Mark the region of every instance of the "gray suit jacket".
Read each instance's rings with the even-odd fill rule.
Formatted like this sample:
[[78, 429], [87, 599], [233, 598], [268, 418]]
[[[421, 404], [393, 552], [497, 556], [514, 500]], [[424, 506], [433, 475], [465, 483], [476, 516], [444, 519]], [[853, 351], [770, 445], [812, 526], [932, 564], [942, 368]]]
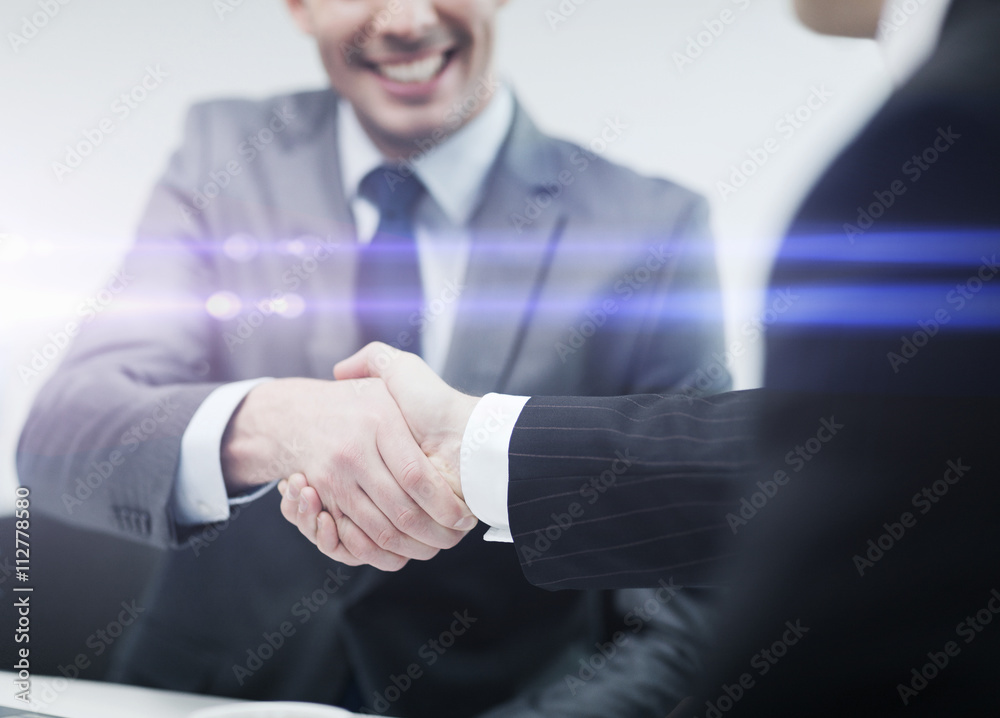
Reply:
[[[351, 674], [369, 709], [401, 715], [474, 715], [500, 704], [497, 715], [663, 715], [684, 692], [703, 633], [700, 599], [668, 591], [605, 593], [545, 592], [526, 585], [510, 546], [487, 545], [477, 533], [428, 563], [413, 562], [397, 574], [342, 567], [324, 558], [281, 518], [274, 494], [246, 506], [224, 525], [185, 531], [171, 518], [171, 494], [184, 430], [205, 396], [222, 383], [259, 376], [330, 377], [332, 364], [359, 348], [352, 303], [357, 243], [337, 164], [335, 94], [325, 90], [258, 101], [222, 101], [196, 106], [189, 115], [185, 142], [155, 190], [123, 272], [130, 285], [109, 310], [84, 327], [61, 368], [41, 392], [22, 435], [17, 464], [39, 507], [70, 521], [173, 549], [149, 598], [150, 605], [124, 647], [117, 677], [132, 682], [243, 697], [340, 701]], [[726, 388], [728, 377], [707, 378], [723, 343], [717, 279], [703, 200], [667, 181], [643, 178], [570, 144], [542, 136], [519, 109], [471, 224], [472, 250], [444, 379], [468, 392], [611, 395], [663, 391], [712, 392]], [[205, 302], [218, 291], [241, 302], [239, 314], [221, 321], [206, 313]], [[307, 309], [296, 318], [277, 315], [266, 300], [300, 298]], [[608, 665], [595, 672], [603, 645], [617, 628], [625, 632]]]

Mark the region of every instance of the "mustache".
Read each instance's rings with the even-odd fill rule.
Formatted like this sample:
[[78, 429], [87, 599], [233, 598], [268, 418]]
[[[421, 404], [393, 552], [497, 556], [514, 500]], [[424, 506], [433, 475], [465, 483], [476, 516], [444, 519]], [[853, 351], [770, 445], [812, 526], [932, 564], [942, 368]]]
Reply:
[[434, 28], [417, 38], [408, 38], [390, 35], [385, 35], [373, 38], [366, 44], [358, 59], [363, 61], [370, 62], [378, 59], [400, 55], [416, 55], [432, 50], [440, 50], [453, 47], [459, 44], [460, 39], [453, 33], [444, 28]]

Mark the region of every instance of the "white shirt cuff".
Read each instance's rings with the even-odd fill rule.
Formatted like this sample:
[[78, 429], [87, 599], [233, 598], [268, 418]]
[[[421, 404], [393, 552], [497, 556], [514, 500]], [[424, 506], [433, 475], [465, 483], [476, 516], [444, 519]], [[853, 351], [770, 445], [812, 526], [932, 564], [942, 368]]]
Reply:
[[462, 489], [466, 503], [478, 519], [491, 527], [483, 538], [488, 541], [513, 542], [509, 527], [507, 500], [509, 475], [508, 468], [508, 452], [512, 433], [521, 412], [530, 397], [504, 395], [491, 393], [481, 398], [470, 417], [463, 436], [460, 459]]
[[172, 504], [175, 521], [182, 525], [199, 525], [224, 521], [229, 518], [231, 505], [246, 503], [260, 496], [272, 487], [275, 482], [245, 495], [230, 499], [225, 486], [220, 454], [222, 437], [235, 410], [252, 389], [270, 378], [261, 378], [226, 384], [217, 388], [206, 398], [193, 415], [182, 437], [180, 457]]

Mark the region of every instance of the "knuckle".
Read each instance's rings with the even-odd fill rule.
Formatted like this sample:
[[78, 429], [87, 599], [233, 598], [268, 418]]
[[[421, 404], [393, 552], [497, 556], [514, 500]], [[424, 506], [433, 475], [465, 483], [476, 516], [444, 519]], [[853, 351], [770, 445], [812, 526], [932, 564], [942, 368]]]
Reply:
[[406, 461], [399, 469], [398, 481], [401, 487], [409, 493], [414, 492], [424, 497], [430, 489], [429, 482], [425, 481], [425, 476], [422, 463], [415, 457]]
[[378, 534], [375, 540], [376, 545], [385, 550], [392, 552], [396, 551], [400, 544], [400, 534], [395, 528], [390, 526], [382, 529]]
[[421, 523], [421, 513], [414, 507], [410, 507], [398, 513], [394, 522], [395, 526], [402, 532], [408, 535], [413, 535], [413, 531], [419, 527]]
[[349, 518], [335, 521], [342, 546], [353, 556], [358, 560], [364, 563], [370, 563], [370, 559], [379, 551], [364, 535], [360, 530], [352, 526]]

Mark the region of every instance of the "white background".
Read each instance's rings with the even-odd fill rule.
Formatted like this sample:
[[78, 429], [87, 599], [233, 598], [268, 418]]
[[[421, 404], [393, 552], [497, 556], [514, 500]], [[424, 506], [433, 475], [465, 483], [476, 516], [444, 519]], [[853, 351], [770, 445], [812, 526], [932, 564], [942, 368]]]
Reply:
[[[667, 176], [704, 193], [712, 202], [731, 341], [743, 340], [744, 356], [732, 366], [738, 389], [759, 384], [760, 345], [747, 344], [740, 328], [762, 312], [759, 292], [784, 222], [823, 165], [890, 90], [881, 55], [873, 42], [816, 37], [796, 24], [787, 0], [562, 0], [511, 0], [500, 16], [499, 69], [537, 122], [549, 132], [589, 145], [610, 117], [628, 125], [621, 139], [608, 147], [606, 156], [650, 174]], [[148, 192], [178, 141], [185, 109], [194, 101], [221, 96], [265, 96], [277, 92], [321, 86], [326, 80], [311, 41], [296, 32], [281, 0], [174, 0], [154, 3], [119, 0], [70, 0], [16, 52], [7, 33], [15, 33], [50, 0], [5, 0], [0, 15], [0, 465], [0, 512], [13, 506], [15, 442], [32, 397], [46, 376], [21, 379], [18, 369], [76, 314], [78, 304], [104, 287], [128, 246]], [[51, 165], [105, 116], [114, 119], [114, 132], [71, 174], [58, 181]], [[716, 185], [770, 137], [780, 149], [735, 193], [723, 199]], [[126, 119], [111, 112], [112, 103], [158, 64], [168, 76]], [[790, 139], [778, 132], [775, 124], [809, 98], [817, 87], [833, 95]], [[707, 34], [705, 23], [717, 20], [725, 9], [731, 12], [718, 37]], [[696, 58], [680, 67], [677, 58], [689, 48]], [[218, 11], [223, 1], [235, 6], [230, 13]], [[702, 46], [688, 44], [702, 31]]]

